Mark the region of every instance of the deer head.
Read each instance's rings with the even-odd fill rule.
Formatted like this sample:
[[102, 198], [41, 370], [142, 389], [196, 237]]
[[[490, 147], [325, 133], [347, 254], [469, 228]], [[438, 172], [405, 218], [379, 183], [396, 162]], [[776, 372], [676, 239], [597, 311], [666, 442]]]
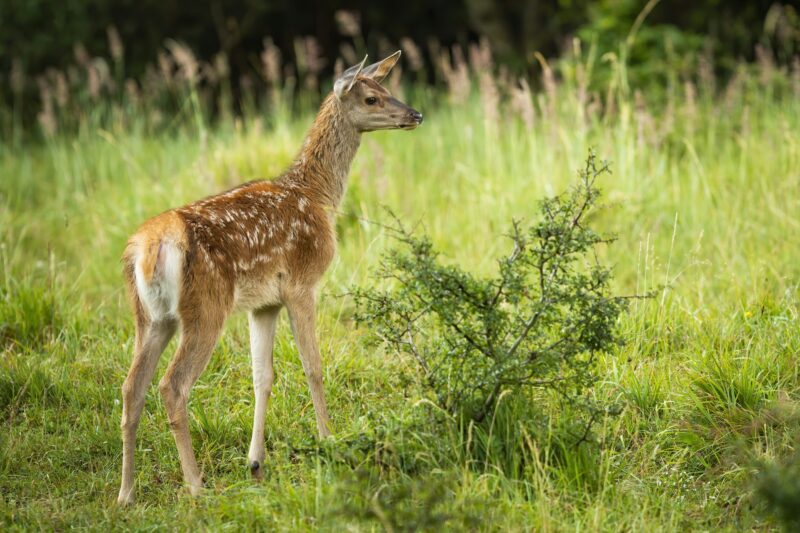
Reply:
[[334, 93], [339, 102], [344, 113], [359, 132], [365, 132], [384, 129], [414, 129], [423, 122], [422, 114], [396, 99], [380, 84], [397, 62], [402, 52], [398, 51], [383, 60], [365, 67], [367, 57], [358, 65], [349, 68], [334, 82]]

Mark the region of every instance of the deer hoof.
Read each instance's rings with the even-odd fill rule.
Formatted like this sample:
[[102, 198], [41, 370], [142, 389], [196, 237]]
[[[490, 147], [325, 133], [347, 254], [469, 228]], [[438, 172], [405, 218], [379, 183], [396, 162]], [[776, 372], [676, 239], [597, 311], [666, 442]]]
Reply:
[[260, 463], [258, 461], [254, 461], [249, 464], [252, 478], [259, 481], [263, 479], [263, 470]]

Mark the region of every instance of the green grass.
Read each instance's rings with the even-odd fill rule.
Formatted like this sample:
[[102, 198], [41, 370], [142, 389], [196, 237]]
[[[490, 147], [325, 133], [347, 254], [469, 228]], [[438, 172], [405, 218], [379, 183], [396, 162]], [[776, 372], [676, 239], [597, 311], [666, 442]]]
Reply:
[[[121, 464], [120, 389], [132, 352], [132, 329], [118, 262], [126, 237], [148, 216], [252, 178], [277, 175], [296, 153], [312, 115], [280, 120], [267, 129], [253, 115], [237, 126], [225, 122], [209, 129], [204, 141], [189, 127], [176, 126], [154, 135], [132, 124], [90, 127], [36, 144], [0, 146], [0, 529], [128, 528], [329, 530], [432, 529], [626, 530], [655, 531], [768, 529], [776, 526], [752, 492], [757, 463], [786, 455], [794, 446], [797, 428], [800, 279], [800, 221], [800, 99], [758, 87], [754, 78], [727, 103], [706, 97], [657, 110], [620, 94], [609, 117], [587, 116], [569, 82], [541, 101], [532, 131], [506, 110], [498, 123], [486, 121], [478, 94], [463, 106], [420, 91], [408, 101], [426, 113], [425, 125], [416, 131], [368, 134], [356, 159], [339, 222], [340, 251], [322, 285], [319, 324], [325, 384], [336, 437], [318, 445], [310, 398], [285, 317], [280, 326], [276, 351], [277, 380], [267, 418], [266, 481], [251, 483], [246, 465], [252, 407], [246, 320], [233, 319], [190, 400], [194, 446], [209, 490], [196, 501], [183, 494], [176, 450], [156, 388], [151, 388], [138, 434], [136, 506], [123, 510], [115, 505]], [[372, 283], [370, 273], [391, 241], [380, 224], [389, 220], [383, 205], [428, 233], [449, 258], [477, 272], [490, 272], [510, 242], [502, 237], [512, 219], [534, 216], [538, 199], [569, 187], [590, 146], [612, 162], [613, 175], [601, 182], [606, 206], [592, 223], [619, 236], [603, 259], [614, 265], [618, 291], [640, 293], [668, 284], [653, 300], [635, 302], [620, 324], [629, 343], [600, 362], [602, 380], [595, 393], [623, 404], [623, 413], [600, 423], [601, 448], [559, 449], [556, 410], [551, 434], [530, 435], [522, 424], [524, 403], [503, 399], [489, 431], [431, 422], [442, 418], [414, 387], [412, 364], [367, 347], [351, 320], [352, 302], [344, 295], [350, 285]]]

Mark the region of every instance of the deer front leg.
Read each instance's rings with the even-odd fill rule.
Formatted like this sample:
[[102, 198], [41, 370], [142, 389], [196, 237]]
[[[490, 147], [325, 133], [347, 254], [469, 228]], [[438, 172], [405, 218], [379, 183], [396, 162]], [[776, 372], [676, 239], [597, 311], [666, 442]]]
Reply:
[[263, 463], [265, 458], [264, 437], [265, 414], [271, 393], [274, 380], [273, 357], [273, 350], [276, 328], [280, 310], [279, 305], [251, 312], [248, 316], [249, 320], [252, 367], [255, 399], [254, 416], [252, 435], [248, 456], [249, 464], [252, 476], [256, 479], [263, 479]]
[[313, 294], [300, 294], [286, 303], [292, 329], [298, 348], [303, 367], [309, 386], [315, 411], [319, 436], [323, 438], [331, 434], [322, 381], [321, 359], [315, 332], [315, 299]]
[[187, 410], [187, 401], [191, 389], [207, 365], [222, 328], [222, 319], [217, 322], [183, 324], [180, 345], [165, 374], [158, 385], [165, 405], [171, 430], [177, 447], [184, 478], [192, 496], [198, 496], [202, 489], [202, 479], [192, 447]]

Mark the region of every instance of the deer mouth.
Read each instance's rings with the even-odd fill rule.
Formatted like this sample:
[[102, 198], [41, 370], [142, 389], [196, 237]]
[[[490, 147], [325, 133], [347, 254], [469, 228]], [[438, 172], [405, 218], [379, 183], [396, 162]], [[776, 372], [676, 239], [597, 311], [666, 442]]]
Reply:
[[423, 118], [422, 114], [416, 111], [412, 111], [409, 115], [410, 121], [400, 125], [400, 129], [411, 130], [416, 128], [423, 122]]

